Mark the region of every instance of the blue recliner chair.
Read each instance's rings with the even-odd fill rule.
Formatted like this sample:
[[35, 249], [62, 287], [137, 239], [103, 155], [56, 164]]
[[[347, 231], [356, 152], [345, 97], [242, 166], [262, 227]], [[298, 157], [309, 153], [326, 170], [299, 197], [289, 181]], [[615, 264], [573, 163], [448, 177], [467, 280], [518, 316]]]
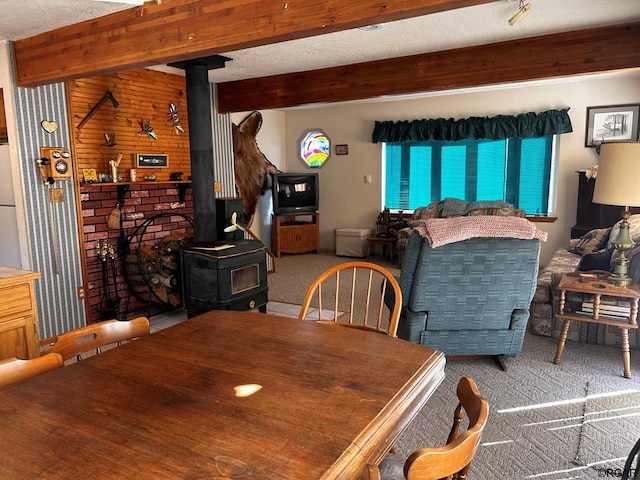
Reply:
[[517, 356], [521, 350], [529, 317], [529, 306], [536, 288], [541, 240], [509, 238], [471, 238], [432, 248], [429, 242], [415, 230], [409, 238], [399, 280], [403, 296], [403, 307], [397, 335], [406, 340], [439, 349], [448, 356], [492, 355], [505, 371], [504, 356]]

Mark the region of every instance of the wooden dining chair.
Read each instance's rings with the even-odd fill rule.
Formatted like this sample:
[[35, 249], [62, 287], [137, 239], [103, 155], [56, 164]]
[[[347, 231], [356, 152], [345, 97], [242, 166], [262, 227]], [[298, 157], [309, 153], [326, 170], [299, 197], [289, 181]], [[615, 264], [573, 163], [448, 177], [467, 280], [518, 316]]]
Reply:
[[[458, 405], [455, 410], [453, 426], [450, 432], [446, 445], [434, 448], [422, 448], [411, 454], [403, 464], [398, 462], [397, 455], [391, 454], [386, 456], [380, 467], [369, 465], [363, 473], [362, 479], [373, 480], [390, 480], [395, 479], [420, 480], [430, 480], [445, 479], [459, 480], [466, 479], [468, 470], [481, 439], [482, 432], [488, 419], [488, 402], [481, 395], [475, 383], [471, 378], [463, 377], [458, 383], [457, 389]], [[460, 426], [466, 412], [468, 419], [468, 427], [461, 431]]]
[[[316, 319], [314, 314], [307, 317], [310, 307], [315, 306], [318, 310], [317, 321], [331, 321], [354, 327], [383, 332], [391, 336], [396, 336], [402, 304], [402, 296], [399, 284], [393, 275], [385, 268], [373, 263], [357, 261], [338, 264], [330, 268], [315, 279], [308, 289], [304, 298], [299, 316], [300, 319]], [[385, 309], [384, 297], [393, 290], [395, 301], [388, 317], [383, 319], [383, 313]]]
[[94, 349], [99, 353], [104, 346], [147, 335], [150, 333], [149, 320], [145, 317], [140, 317], [127, 321], [109, 320], [81, 327], [41, 341], [41, 354], [52, 353], [59, 353], [65, 361], [74, 357], [78, 360], [82, 360], [82, 354]]
[[17, 383], [40, 374], [57, 368], [63, 366], [63, 359], [58, 353], [51, 353], [31, 359], [23, 359], [11, 358], [0, 361], [0, 388]]

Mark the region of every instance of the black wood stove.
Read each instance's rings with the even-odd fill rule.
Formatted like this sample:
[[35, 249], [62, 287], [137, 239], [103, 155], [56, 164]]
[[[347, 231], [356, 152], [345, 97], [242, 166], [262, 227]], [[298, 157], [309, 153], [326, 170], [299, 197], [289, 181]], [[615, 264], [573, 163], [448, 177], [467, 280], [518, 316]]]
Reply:
[[237, 240], [229, 243], [217, 242], [208, 246], [203, 245], [184, 248], [181, 253], [185, 307], [189, 318], [211, 310], [247, 310], [257, 308], [262, 312], [266, 313], [267, 294], [268, 290], [266, 275], [266, 248], [261, 242], [254, 240]]
[[230, 58], [214, 56], [169, 65], [185, 69], [193, 193], [195, 243], [181, 250], [182, 285], [184, 304], [189, 318], [212, 310], [245, 310], [257, 308], [262, 312], [266, 312], [267, 295], [266, 248], [260, 241], [244, 239], [229, 239], [223, 230], [227, 220], [217, 217], [214, 187], [214, 174], [210, 84], [208, 80], [208, 70], [221, 67]]

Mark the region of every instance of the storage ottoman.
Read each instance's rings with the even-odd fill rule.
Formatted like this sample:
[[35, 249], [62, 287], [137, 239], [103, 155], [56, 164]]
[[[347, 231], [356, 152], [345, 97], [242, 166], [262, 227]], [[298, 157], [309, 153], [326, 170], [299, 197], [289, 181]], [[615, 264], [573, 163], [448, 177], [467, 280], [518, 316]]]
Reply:
[[336, 256], [361, 257], [365, 257], [367, 252], [367, 243], [366, 239], [374, 235], [374, 228], [340, 228], [335, 230], [336, 240]]

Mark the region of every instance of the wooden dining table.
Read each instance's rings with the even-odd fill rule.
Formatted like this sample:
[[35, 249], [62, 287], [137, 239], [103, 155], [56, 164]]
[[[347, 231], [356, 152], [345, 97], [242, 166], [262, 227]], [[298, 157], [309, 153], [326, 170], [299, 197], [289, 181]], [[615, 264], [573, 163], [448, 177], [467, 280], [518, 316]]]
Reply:
[[304, 479], [358, 479], [366, 463], [378, 463], [444, 379], [444, 355], [435, 350], [378, 333], [329, 323], [320, 323], [254, 312], [211, 311], [89, 358], [0, 390], [0, 478], [21, 479]]

